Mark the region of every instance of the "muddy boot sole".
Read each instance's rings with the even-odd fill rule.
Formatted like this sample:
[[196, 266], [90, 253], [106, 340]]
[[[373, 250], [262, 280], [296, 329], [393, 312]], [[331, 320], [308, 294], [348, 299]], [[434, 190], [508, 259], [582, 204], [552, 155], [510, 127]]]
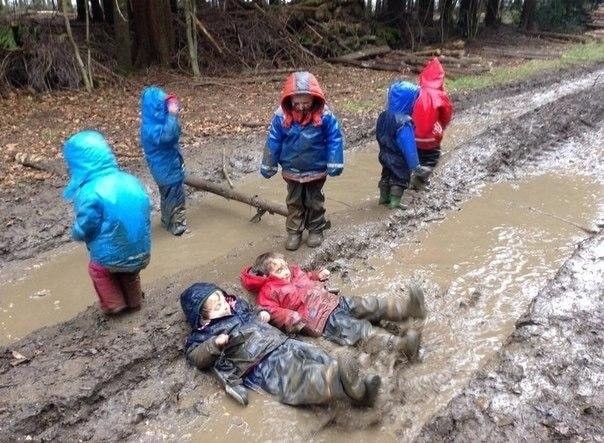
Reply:
[[364, 381], [366, 393], [364, 397], [359, 404], [360, 406], [371, 407], [375, 405], [379, 392], [381, 385], [381, 380], [380, 376], [376, 374], [373, 374], [366, 377]]

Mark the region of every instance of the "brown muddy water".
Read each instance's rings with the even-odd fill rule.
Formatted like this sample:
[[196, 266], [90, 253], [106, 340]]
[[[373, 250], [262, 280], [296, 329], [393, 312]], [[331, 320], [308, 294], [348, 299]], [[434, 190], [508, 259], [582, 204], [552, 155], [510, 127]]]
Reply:
[[[406, 367], [401, 381], [407, 394], [404, 404], [395, 405], [379, 427], [353, 432], [332, 428], [317, 431], [311, 440], [320, 442], [361, 441], [378, 438], [382, 441], [411, 440], [429, 417], [445, 405], [479, 367], [496, 352], [513, 329], [515, 321], [525, 310], [538, 291], [572, 252], [575, 244], [588, 236], [571, 223], [587, 227], [604, 214], [604, 187], [588, 178], [565, 175], [549, 174], [525, 178], [513, 183], [500, 183], [484, 186], [477, 195], [441, 220], [427, 224], [413, 238], [392, 244], [380, 254], [351, 264], [344, 279], [337, 272], [333, 279], [345, 295], [396, 294], [411, 281], [420, 281], [427, 290], [430, 313], [423, 327], [423, 345], [421, 362]], [[274, 441], [283, 439], [298, 441], [308, 434], [307, 423], [316, 421], [309, 410], [286, 407], [265, 396], [253, 394], [248, 408], [241, 408], [231, 402], [217, 388], [203, 401], [213, 412], [177, 429], [148, 429], [144, 438], [188, 439], [194, 441]], [[387, 365], [366, 362], [366, 368], [388, 373]], [[200, 393], [196, 392], [182, 402], [198, 400]], [[564, 188], [564, 197], [551, 190]]]

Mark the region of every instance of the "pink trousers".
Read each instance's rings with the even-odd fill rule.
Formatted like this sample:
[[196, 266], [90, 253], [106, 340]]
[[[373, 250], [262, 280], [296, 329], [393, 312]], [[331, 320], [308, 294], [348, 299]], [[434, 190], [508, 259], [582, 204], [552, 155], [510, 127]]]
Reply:
[[130, 273], [124, 272], [111, 272], [99, 264], [92, 261], [89, 262], [88, 271], [99, 299], [100, 309], [105, 313], [111, 314], [120, 312], [127, 308], [136, 309], [141, 306], [143, 295], [138, 271]]

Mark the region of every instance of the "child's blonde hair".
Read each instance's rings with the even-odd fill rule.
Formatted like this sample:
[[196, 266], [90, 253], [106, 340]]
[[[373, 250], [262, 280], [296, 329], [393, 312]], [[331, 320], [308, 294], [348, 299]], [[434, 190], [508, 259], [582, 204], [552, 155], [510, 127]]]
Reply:
[[267, 252], [262, 254], [257, 257], [252, 268], [253, 272], [258, 275], [266, 276], [270, 274], [269, 266], [273, 260], [283, 259], [284, 261], [284, 257], [282, 254], [275, 252]]

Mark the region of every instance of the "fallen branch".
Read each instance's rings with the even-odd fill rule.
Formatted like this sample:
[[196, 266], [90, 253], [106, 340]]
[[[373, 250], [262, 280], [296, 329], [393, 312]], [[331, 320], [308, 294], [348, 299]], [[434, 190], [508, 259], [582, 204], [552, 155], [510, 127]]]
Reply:
[[235, 200], [257, 208], [260, 211], [268, 212], [271, 214], [277, 214], [287, 217], [287, 210], [285, 206], [262, 199], [256, 195], [252, 196], [239, 192], [234, 189], [230, 189], [223, 186], [194, 176], [188, 175], [185, 179], [185, 184], [186, 184], [196, 189], [206, 191], [223, 197], [230, 200]]
[[571, 34], [556, 33], [552, 32], [540, 31], [525, 31], [524, 33], [528, 35], [540, 38], [551, 38], [559, 40], [575, 42], [581, 43], [585, 43], [589, 41], [589, 38], [581, 35]]
[[519, 204], [515, 204], [521, 208], [527, 209], [538, 214], [548, 216], [568, 224], [573, 226], [589, 234], [598, 234], [598, 231], [590, 228], [587, 228], [577, 223], [557, 215], [539, 209], [531, 206], [527, 206]]
[[65, 168], [57, 165], [53, 162], [43, 157], [33, 154], [29, 154], [21, 152], [17, 152], [14, 157], [14, 161], [24, 166], [42, 171], [51, 173], [58, 176], [66, 176], [67, 172]]
[[227, 181], [231, 189], [235, 188], [231, 180], [226, 167], [226, 162], [225, 149], [223, 146], [222, 151], [222, 172], [224, 177]]
[[385, 54], [389, 53], [391, 50], [389, 46], [385, 45], [383, 46], [372, 47], [350, 53], [337, 57], [331, 59], [328, 61], [334, 61], [334, 60], [343, 62], [347, 61], [360, 60]]
[[223, 49], [219, 46], [215, 39], [212, 36], [207, 30], [206, 28], [199, 19], [195, 16], [194, 19], [196, 24], [199, 29], [208, 39], [218, 51], [221, 55], [222, 54], [224, 53]]

